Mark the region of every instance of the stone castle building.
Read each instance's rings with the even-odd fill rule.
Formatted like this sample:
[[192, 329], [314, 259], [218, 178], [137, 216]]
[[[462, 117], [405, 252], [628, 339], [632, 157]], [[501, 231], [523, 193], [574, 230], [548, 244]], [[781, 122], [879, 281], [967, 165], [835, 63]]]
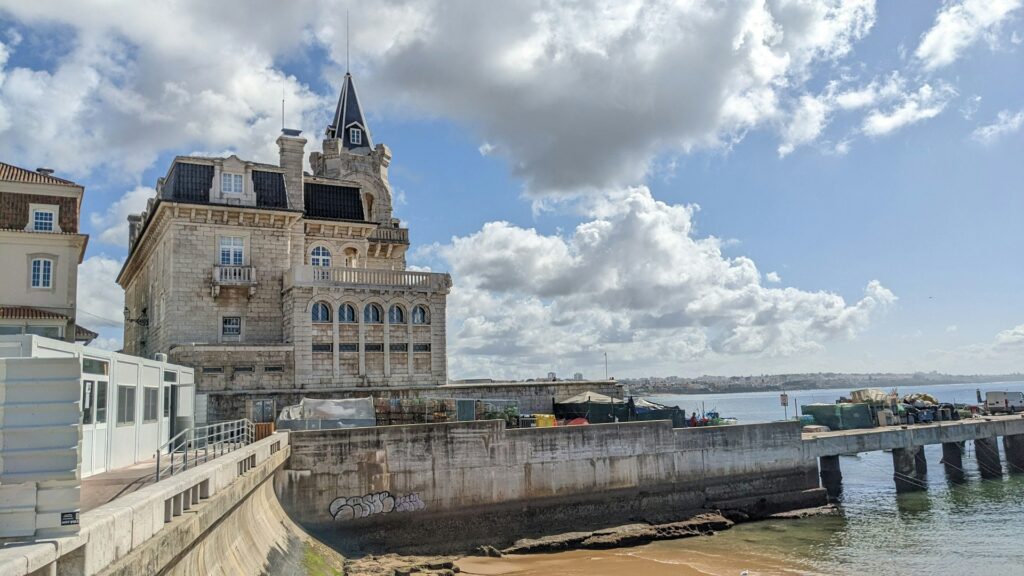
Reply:
[[450, 275], [406, 270], [409, 233], [392, 214], [392, 192], [388, 181], [389, 147], [373, 141], [350, 74], [346, 74], [335, 114], [322, 142], [322, 151], [309, 154], [310, 173], [304, 170], [306, 141], [297, 130], [283, 130], [277, 141], [280, 153], [278, 166], [238, 158], [176, 157], [143, 214], [129, 216], [129, 254], [117, 280], [125, 291], [124, 352], [144, 356], [165, 352], [171, 361], [196, 368], [198, 420], [207, 415], [210, 420], [244, 417], [265, 420], [305, 393], [329, 394], [394, 387], [435, 386], [447, 383], [445, 301], [451, 286]]
[[90, 342], [97, 334], [77, 324], [77, 270], [85, 251], [89, 236], [79, 233], [79, 221], [84, 188], [74, 182], [54, 176], [52, 170], [41, 168], [34, 171], [0, 162], [0, 271], [0, 335], [31, 334], [73, 342]]

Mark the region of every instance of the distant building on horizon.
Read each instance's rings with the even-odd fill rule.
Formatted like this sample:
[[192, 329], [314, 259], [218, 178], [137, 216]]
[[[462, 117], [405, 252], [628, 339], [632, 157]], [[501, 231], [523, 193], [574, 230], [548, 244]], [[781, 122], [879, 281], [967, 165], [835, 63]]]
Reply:
[[88, 239], [87, 235], [79, 233], [79, 221], [84, 188], [74, 182], [53, 176], [53, 170], [41, 168], [34, 171], [0, 162], [0, 252], [0, 335], [32, 334], [72, 342], [88, 343], [97, 337], [96, 333], [77, 325], [77, 269], [83, 258]]
[[374, 144], [350, 74], [346, 74], [333, 120], [322, 142], [322, 151], [308, 155], [312, 173], [304, 171], [306, 141], [297, 130], [284, 130], [278, 139], [279, 165], [263, 164], [231, 156], [224, 158], [181, 156], [175, 158], [144, 213], [129, 217], [129, 254], [116, 281], [125, 289], [124, 352], [144, 356], [165, 352], [173, 362], [196, 368], [198, 421], [247, 417], [265, 421], [303, 395], [447, 384], [446, 299], [452, 284], [449, 274], [407, 271], [408, 232], [392, 214], [392, 192], [387, 175], [392, 156], [386, 145]]

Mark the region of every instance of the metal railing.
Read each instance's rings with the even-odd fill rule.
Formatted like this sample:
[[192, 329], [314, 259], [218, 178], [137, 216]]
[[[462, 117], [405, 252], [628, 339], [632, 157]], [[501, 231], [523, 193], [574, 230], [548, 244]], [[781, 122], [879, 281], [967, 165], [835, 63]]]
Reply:
[[156, 453], [156, 468], [155, 477], [156, 481], [208, 461], [254, 442], [256, 434], [254, 425], [248, 418], [215, 423], [183, 430], [159, 447]]
[[213, 279], [216, 284], [229, 285], [247, 285], [254, 282], [255, 274], [255, 269], [251, 266], [238, 266], [216, 265], [213, 270]]

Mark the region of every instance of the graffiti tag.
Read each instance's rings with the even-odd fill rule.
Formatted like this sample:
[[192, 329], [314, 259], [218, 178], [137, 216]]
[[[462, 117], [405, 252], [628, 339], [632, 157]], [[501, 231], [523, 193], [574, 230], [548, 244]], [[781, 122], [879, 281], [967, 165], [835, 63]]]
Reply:
[[345, 521], [368, 517], [377, 514], [386, 514], [394, 512], [409, 512], [423, 510], [426, 506], [420, 497], [418, 493], [410, 493], [403, 496], [393, 496], [387, 491], [382, 491], [361, 496], [336, 498], [331, 504], [329, 510], [332, 517], [339, 521]]

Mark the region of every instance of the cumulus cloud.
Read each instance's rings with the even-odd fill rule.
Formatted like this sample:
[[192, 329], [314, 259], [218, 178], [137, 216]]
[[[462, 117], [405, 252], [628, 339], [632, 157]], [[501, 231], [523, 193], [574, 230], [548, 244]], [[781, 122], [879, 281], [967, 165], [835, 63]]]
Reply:
[[896, 105], [884, 110], [876, 109], [866, 116], [863, 122], [862, 129], [864, 133], [870, 136], [885, 136], [905, 127], [936, 116], [942, 112], [955, 93], [952, 88], [944, 84], [940, 84], [935, 87], [926, 83], [915, 92], [904, 95]]
[[971, 137], [976, 141], [983, 144], [992, 144], [999, 140], [1005, 136], [1019, 131], [1024, 124], [1024, 110], [1013, 113], [1008, 110], [1003, 110], [998, 113], [995, 122], [977, 127], [972, 133]]
[[100, 231], [94, 237], [102, 243], [124, 247], [128, 245], [128, 215], [140, 213], [145, 210], [148, 200], [156, 195], [155, 189], [145, 186], [138, 186], [127, 192], [118, 200], [109, 206], [104, 213], [91, 213], [90, 221], [95, 230]]
[[830, 340], [852, 339], [868, 326], [874, 315], [895, 303], [895, 295], [875, 280], [868, 283], [861, 298], [850, 304], [837, 294], [762, 285], [760, 272], [750, 258], [723, 255], [723, 242], [713, 237], [697, 237], [693, 230], [694, 206], [665, 204], [654, 199], [646, 188], [635, 188], [580, 201], [586, 219], [569, 236], [547, 235], [504, 222], [489, 222], [480, 231], [435, 249], [458, 280], [448, 303], [452, 368], [459, 375], [490, 373], [512, 377], [544, 372], [554, 357], [570, 363], [612, 349], [617, 362], [635, 367], [670, 366], [712, 356], [775, 357], [818, 351]]
[[1021, 360], [1024, 349], [1024, 324], [1019, 324], [1013, 327], [999, 331], [990, 341], [949, 349], [932, 350], [930, 354], [933, 365], [943, 369], [965, 373], [975, 373], [981, 365], [986, 370], [1018, 373], [1024, 370], [1024, 364]]
[[773, 283], [781, 283], [781, 276], [776, 272], [772, 271], [767, 273], [765, 277], [766, 281]]
[[123, 325], [124, 292], [116, 283], [115, 279], [120, 270], [122, 262], [104, 255], [88, 257], [78, 268], [78, 313], [82, 314], [81, 323], [94, 327], [118, 327]]
[[991, 38], [1005, 20], [1024, 4], [1024, 0], [963, 0], [953, 1], [947, 0], [936, 16], [935, 22], [931, 28], [925, 32], [915, 52], [916, 58], [921, 61], [926, 70], [932, 70], [947, 66], [955, 62], [966, 49], [982, 38]]
[[783, 142], [778, 149], [779, 156], [785, 156], [791, 153], [798, 146], [812, 141], [818, 138], [827, 123], [828, 106], [823, 100], [807, 95], [800, 97], [799, 104], [790, 122], [783, 131], [782, 138]]

